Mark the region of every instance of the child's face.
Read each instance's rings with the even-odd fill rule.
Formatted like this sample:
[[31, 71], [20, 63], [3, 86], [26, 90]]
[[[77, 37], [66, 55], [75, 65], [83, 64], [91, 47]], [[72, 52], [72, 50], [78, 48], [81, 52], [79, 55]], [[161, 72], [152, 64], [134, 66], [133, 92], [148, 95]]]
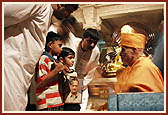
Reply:
[[74, 55], [69, 55], [65, 57], [64, 62], [67, 66], [72, 67], [74, 63]]
[[53, 44], [52, 42], [52, 46], [51, 49], [52, 55], [56, 55], [57, 56], [61, 53], [62, 49], [61, 46], [62, 48], [62, 41], [58, 40], [56, 42], [55, 40]]

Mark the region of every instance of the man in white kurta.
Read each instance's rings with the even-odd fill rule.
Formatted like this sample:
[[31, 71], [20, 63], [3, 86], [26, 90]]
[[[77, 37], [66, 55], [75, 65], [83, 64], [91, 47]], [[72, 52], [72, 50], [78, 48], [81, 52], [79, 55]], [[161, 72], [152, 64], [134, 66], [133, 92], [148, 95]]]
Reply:
[[76, 50], [75, 61], [74, 65], [75, 67], [75, 71], [77, 72], [78, 76], [78, 78], [83, 79], [83, 84], [84, 88], [83, 86], [82, 100], [82, 104], [80, 104], [81, 108], [81, 109], [79, 110], [84, 111], [87, 109], [88, 100], [89, 96], [88, 89], [88, 84], [90, 83], [94, 76], [94, 73], [98, 64], [100, 55], [100, 53], [99, 49], [96, 45], [92, 50], [88, 50], [84, 51], [82, 47], [81, 48], [83, 40], [82, 40], [79, 42], [74, 43], [77, 44]]
[[[45, 44], [46, 35], [48, 31], [49, 27], [51, 23], [51, 17], [53, 13], [53, 11], [58, 11], [58, 6], [62, 10], [64, 6], [59, 5], [43, 4], [15, 4], [9, 3], [7, 4], [3, 4], [4, 6], [4, 81], [3, 79], [4, 87], [4, 110], [7, 111], [25, 111], [25, 110], [27, 103], [27, 91], [30, 85], [30, 81], [33, 75], [35, 66], [39, 58], [43, 51]], [[69, 12], [64, 10], [65, 15], [69, 16], [69, 14], [73, 12], [72, 8], [72, 12]], [[62, 12], [60, 9], [59, 11]], [[64, 18], [66, 17], [61, 17]]]
[[35, 4], [33, 5], [31, 4], [21, 5], [8, 4], [4, 6], [4, 28], [5, 26], [4, 33], [4, 87], [4, 110], [7, 111], [14, 111], [25, 110], [27, 103], [26, 97], [28, 88], [29, 87], [31, 78], [34, 72], [34, 68], [37, 61], [40, 55], [42, 54], [45, 43], [45, 37], [47, 33], [48, 28], [50, 24], [50, 18], [53, 12], [51, 5], [39, 5]]

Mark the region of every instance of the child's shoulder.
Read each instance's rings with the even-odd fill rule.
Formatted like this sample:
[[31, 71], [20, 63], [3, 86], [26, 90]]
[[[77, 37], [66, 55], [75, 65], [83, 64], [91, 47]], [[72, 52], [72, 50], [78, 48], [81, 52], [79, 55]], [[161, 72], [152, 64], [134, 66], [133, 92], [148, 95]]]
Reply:
[[42, 62], [40, 63], [45, 62], [46, 63], [51, 62], [50, 58], [46, 55], [41, 55], [39, 62]]

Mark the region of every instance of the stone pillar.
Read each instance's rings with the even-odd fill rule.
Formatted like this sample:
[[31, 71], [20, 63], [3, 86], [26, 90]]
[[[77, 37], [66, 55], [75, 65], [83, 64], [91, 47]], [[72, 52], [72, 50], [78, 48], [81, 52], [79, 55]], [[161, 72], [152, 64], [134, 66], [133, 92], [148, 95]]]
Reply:
[[100, 25], [102, 22], [101, 18], [97, 15], [97, 8], [96, 10], [95, 5], [91, 4], [93, 5], [85, 5], [81, 7], [83, 12], [83, 19], [84, 17], [83, 28], [85, 29], [90, 28], [94, 28], [98, 30], [101, 30], [101, 26]]

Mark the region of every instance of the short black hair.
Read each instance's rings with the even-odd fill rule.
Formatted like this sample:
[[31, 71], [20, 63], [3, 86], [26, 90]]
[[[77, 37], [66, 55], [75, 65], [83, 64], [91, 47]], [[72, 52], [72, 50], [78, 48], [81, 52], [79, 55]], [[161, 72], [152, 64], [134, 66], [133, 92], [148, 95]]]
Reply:
[[66, 57], [69, 55], [74, 55], [75, 57], [75, 53], [71, 48], [67, 47], [62, 47], [62, 51], [58, 57], [58, 60], [61, 56], [64, 60], [65, 58]]
[[71, 86], [73, 81], [77, 81], [79, 86], [79, 82], [78, 78], [73, 78], [70, 80], [71, 84], [70, 84]]
[[49, 42], [52, 41], [53, 44], [54, 42], [55, 41], [59, 40], [62, 41], [63, 40], [62, 36], [59, 36], [61, 35], [54, 33], [56, 32], [51, 31], [49, 32], [48, 33], [46, 37], [46, 41], [45, 48], [46, 49]]
[[78, 9], [79, 5], [77, 4], [65, 4], [65, 7], [72, 6], [74, 9], [74, 11]]
[[96, 29], [88, 28], [88, 29], [84, 31], [83, 36], [85, 38], [86, 38], [90, 37], [91, 39], [98, 40], [101, 38], [97, 30]]

